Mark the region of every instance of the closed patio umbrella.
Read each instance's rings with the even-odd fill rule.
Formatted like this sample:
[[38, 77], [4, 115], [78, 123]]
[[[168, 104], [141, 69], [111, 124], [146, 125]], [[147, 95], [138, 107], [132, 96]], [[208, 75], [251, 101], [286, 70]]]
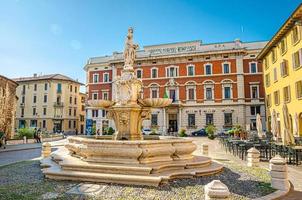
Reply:
[[290, 126], [290, 118], [287, 105], [285, 103], [283, 106], [283, 114], [284, 126], [284, 130], [282, 132], [282, 141], [283, 145], [290, 145], [295, 143], [294, 140], [294, 138], [292, 134], [291, 135]]
[[280, 137], [277, 121], [277, 115], [275, 110], [273, 109], [271, 116], [271, 131], [273, 135], [275, 140], [277, 140], [279, 137], [280, 139]]
[[262, 124], [261, 118], [260, 114], [257, 114], [256, 119], [256, 126], [258, 134], [258, 137], [261, 138], [262, 138], [263, 135]]
[[293, 132], [294, 136], [298, 136], [299, 134], [299, 126], [298, 117], [297, 113], [294, 114], [293, 125]]

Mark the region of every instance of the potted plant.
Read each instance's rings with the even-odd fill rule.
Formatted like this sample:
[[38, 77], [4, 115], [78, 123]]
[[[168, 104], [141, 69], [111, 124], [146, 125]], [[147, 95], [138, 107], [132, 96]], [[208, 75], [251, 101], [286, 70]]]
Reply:
[[181, 129], [179, 132], [179, 137], [187, 137], [189, 135], [186, 134], [186, 130], [185, 129]]
[[209, 139], [214, 140], [212, 139], [216, 139], [215, 138], [214, 132], [215, 133], [217, 129], [216, 128], [213, 124], [208, 124], [210, 125], [207, 125], [205, 129]]

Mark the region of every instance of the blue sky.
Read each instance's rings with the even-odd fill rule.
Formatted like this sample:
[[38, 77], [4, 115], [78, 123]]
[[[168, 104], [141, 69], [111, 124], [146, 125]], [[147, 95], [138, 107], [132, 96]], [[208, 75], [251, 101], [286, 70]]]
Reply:
[[23, 76], [30, 76], [34, 73], [42, 74], [55, 73], [62, 73], [85, 83], [85, 74], [83, 67], [89, 57], [110, 54], [114, 51], [123, 51], [124, 40], [128, 27], [133, 26], [135, 30], [134, 40], [141, 46], [155, 44], [196, 40], [201, 40], [205, 43], [229, 41], [239, 38], [243, 41], [250, 41], [269, 40], [301, 1], [295, 0], [227, 0], [144, 0], [60, 0], [0, 0], [0, 73], [11, 78]]

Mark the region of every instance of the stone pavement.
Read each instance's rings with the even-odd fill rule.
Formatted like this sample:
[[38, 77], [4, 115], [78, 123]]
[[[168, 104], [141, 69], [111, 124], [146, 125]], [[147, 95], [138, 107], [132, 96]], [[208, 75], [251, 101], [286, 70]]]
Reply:
[[[195, 154], [200, 154], [200, 156], [202, 152], [201, 148], [202, 144], [208, 144], [209, 146], [209, 156], [213, 159], [219, 161], [223, 160], [226, 161], [234, 161], [241, 164], [246, 165], [247, 161], [243, 161], [239, 158], [234, 156], [230, 153], [226, 153], [224, 149], [219, 145], [218, 140], [209, 140], [208, 138], [204, 137], [193, 137], [191, 138], [195, 140], [198, 147], [196, 151], [195, 150]], [[293, 185], [294, 187], [289, 194], [285, 197], [281, 198], [283, 200], [302, 200], [302, 165], [297, 166], [289, 165], [288, 166], [288, 175], [289, 179]], [[262, 162], [261, 161], [260, 166], [267, 169], [269, 168], [269, 163], [267, 162]]]

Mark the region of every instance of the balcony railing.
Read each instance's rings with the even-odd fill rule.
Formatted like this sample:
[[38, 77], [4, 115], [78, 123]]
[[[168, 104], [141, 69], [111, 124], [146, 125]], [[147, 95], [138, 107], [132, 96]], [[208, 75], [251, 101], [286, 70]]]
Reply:
[[63, 107], [64, 106], [63, 102], [55, 102], [54, 105], [56, 107]]

